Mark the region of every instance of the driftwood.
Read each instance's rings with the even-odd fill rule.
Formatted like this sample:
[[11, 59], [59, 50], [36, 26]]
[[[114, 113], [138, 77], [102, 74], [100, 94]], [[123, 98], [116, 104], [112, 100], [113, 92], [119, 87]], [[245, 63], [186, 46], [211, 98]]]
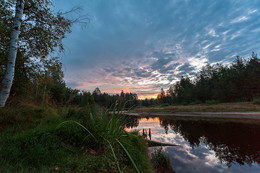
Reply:
[[148, 147], [163, 146], [179, 146], [179, 145], [168, 143], [164, 143], [156, 141], [146, 139], [146, 141], [148, 145]]

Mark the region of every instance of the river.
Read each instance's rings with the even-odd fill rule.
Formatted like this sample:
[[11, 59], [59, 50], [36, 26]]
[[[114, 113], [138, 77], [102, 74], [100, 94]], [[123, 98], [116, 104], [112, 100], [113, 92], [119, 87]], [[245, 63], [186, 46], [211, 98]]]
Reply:
[[[219, 119], [213, 118], [215, 119], [186, 118], [165, 116], [153, 117], [142, 117], [128, 116], [127, 119], [126, 130], [129, 131], [138, 130], [141, 134], [145, 128], [148, 132], [151, 128], [151, 140], [167, 143], [176, 144], [180, 146], [171, 146], [163, 147], [163, 151], [170, 159], [171, 164], [174, 170], [178, 173], [256, 173], [260, 172], [260, 120], [247, 120]], [[150, 150], [156, 149], [153, 146]]]

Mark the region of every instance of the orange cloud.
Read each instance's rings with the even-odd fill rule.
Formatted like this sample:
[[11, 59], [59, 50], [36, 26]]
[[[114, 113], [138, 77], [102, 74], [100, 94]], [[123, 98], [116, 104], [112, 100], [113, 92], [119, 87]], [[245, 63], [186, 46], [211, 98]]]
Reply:
[[155, 93], [151, 93], [151, 92], [146, 93], [145, 91], [142, 91], [142, 89], [146, 89], [148, 87], [146, 86], [134, 86], [136, 87], [131, 88], [133, 87], [120, 87], [104, 89], [100, 88], [102, 92], [110, 93], [113, 94], [117, 94], [121, 93], [122, 89], [126, 94], [126, 92], [130, 92], [135, 93], [138, 95], [138, 99], [143, 100], [147, 98], [149, 99], [153, 98], [157, 98], [158, 91], [157, 93], [155, 90]]
[[113, 94], [117, 94], [121, 93], [122, 89], [124, 92], [124, 93], [128, 92], [132, 92], [130, 87], [116, 87], [118, 88], [114, 88], [104, 89], [100, 88], [102, 92], [110, 93]]

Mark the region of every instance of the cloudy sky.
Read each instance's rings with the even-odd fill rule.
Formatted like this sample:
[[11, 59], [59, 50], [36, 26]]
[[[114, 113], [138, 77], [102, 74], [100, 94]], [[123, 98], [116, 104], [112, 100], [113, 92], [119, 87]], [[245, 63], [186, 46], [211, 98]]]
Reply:
[[[85, 29], [82, 25], [77, 24], [72, 27], [72, 31], [63, 42], [66, 50], [60, 55], [64, 66], [65, 80], [68, 86], [74, 88], [89, 91], [93, 91], [96, 87], [100, 88], [102, 92], [113, 93], [119, 93], [122, 89], [126, 92], [134, 92], [138, 94], [139, 98], [152, 97], [156, 96], [161, 87], [168, 89], [170, 85], [175, 83], [182, 76], [192, 76], [207, 63], [220, 63], [227, 64], [233, 61], [236, 55], [245, 57], [249, 57], [252, 51], [260, 54], [260, 0], [255, 0], [137, 0], [54, 0], [55, 9], [66, 11], [74, 7], [82, 7], [81, 14], [87, 14], [91, 20]], [[74, 17], [78, 15], [74, 13]]]

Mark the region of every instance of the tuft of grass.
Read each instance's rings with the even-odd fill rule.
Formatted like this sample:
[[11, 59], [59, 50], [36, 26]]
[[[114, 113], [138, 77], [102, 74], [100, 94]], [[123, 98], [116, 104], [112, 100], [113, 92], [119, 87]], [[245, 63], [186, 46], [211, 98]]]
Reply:
[[[78, 136], [84, 136], [81, 141], [81, 145], [91, 148], [98, 153], [107, 152], [105, 153], [110, 153], [116, 166], [118, 171], [121, 172], [120, 163], [118, 162], [123, 161], [123, 165], [129, 165], [131, 164], [135, 171], [139, 173], [142, 170], [148, 169], [149, 165], [144, 162], [145, 158], [138, 153], [136, 149], [136, 143], [142, 139], [136, 134], [127, 133], [124, 129], [123, 116], [120, 116], [119, 111], [116, 111], [116, 105], [114, 109], [112, 115], [104, 114], [97, 116], [95, 116], [91, 113], [85, 118], [80, 122], [72, 120], [64, 121], [66, 122], [61, 123], [59, 128], [66, 125], [65, 129], [70, 129], [66, 127], [69, 126], [76, 126], [80, 128], [84, 133]], [[144, 156], [146, 152], [145, 147], [139, 149]], [[138, 146], [147, 146], [143, 143]], [[76, 136], [70, 134], [68, 136]], [[131, 140], [135, 139], [134, 142]], [[77, 141], [80, 139], [78, 137]]]

